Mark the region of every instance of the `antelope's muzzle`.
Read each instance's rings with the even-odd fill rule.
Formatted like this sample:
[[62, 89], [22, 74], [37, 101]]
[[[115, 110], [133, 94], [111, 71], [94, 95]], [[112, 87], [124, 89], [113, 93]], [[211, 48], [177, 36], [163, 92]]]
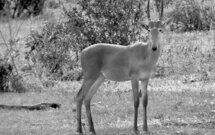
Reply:
[[152, 50], [155, 51], [157, 50], [157, 47], [152, 47]]

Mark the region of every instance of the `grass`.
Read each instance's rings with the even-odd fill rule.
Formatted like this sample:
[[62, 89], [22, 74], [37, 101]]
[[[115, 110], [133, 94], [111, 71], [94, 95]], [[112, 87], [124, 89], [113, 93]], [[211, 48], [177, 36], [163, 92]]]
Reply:
[[[167, 83], [171, 83], [174, 81], [165, 79], [153, 79], [150, 84], [148, 112], [148, 117], [149, 129], [153, 135], [176, 135], [180, 134], [191, 135], [197, 134], [202, 135], [212, 135], [215, 131], [215, 93], [212, 89], [214, 85], [210, 85], [210, 89], [196, 90], [194, 89], [185, 90], [178, 86], [178, 89], [174, 89], [167, 91], [165, 90], [168, 89], [167, 85], [161, 86], [155, 85], [159, 82]], [[54, 134], [59, 135], [75, 134], [76, 120], [76, 114], [72, 110], [73, 99], [80, 86], [80, 82], [63, 82], [57, 84], [55, 87], [40, 91], [30, 91], [26, 93], [19, 94], [15, 93], [0, 94], [0, 104], [23, 105], [30, 105], [45, 102], [56, 102], [62, 104], [61, 108], [56, 110], [52, 109], [44, 111], [24, 111], [0, 110], [0, 135], [14, 135], [12, 134], [20, 135], [26, 134], [27, 135], [32, 134], [37, 135], [41, 134], [46, 135]], [[96, 130], [99, 135], [120, 135], [124, 134], [129, 135], [132, 133], [133, 117], [133, 105], [132, 94], [129, 82], [122, 83], [106, 82], [100, 89], [92, 100], [92, 112]], [[140, 107], [138, 124], [140, 131], [142, 124], [142, 107]], [[88, 126], [85, 111], [83, 111], [83, 123], [87, 133]], [[193, 84], [185, 84], [181, 83], [185, 86], [189, 87]], [[159, 86], [161, 90], [157, 90]]]

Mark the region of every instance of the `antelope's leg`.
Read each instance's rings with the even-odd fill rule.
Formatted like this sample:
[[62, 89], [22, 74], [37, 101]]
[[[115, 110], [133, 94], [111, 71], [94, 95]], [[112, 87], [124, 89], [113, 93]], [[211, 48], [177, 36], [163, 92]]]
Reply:
[[76, 104], [77, 120], [77, 131], [79, 135], [82, 135], [82, 129], [81, 114], [81, 110], [83, 102], [84, 97], [85, 97], [88, 92], [88, 91], [92, 85], [95, 81], [96, 80], [85, 80], [84, 79], [83, 84], [76, 96], [75, 100]]
[[146, 80], [142, 80], [141, 83], [141, 91], [142, 97], [143, 111], [143, 129], [144, 131], [148, 131], [147, 122], [147, 111], [148, 97], [147, 89], [148, 83], [148, 79]]
[[131, 80], [133, 93], [134, 105], [134, 125], [133, 129], [134, 127], [133, 131], [134, 129], [134, 134], [137, 135], [139, 134], [137, 123], [138, 119], [138, 115], [139, 101], [139, 80], [135, 78]]
[[96, 135], [93, 122], [91, 112], [90, 103], [93, 96], [96, 92], [99, 87], [102, 83], [103, 81], [104, 83], [104, 76], [102, 75], [100, 75], [95, 82], [94, 82], [89, 91], [84, 99], [86, 111], [89, 124], [89, 131], [90, 131], [92, 135]]

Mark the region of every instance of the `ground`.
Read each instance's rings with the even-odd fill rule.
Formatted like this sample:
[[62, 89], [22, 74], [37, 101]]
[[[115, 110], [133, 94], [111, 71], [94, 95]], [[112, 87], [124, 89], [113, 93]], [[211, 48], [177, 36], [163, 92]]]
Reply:
[[[213, 82], [206, 84], [202, 87], [203, 82], [196, 82], [192, 84], [188, 84], [175, 80], [171, 80], [164, 78], [152, 79], [149, 86], [148, 124], [150, 132], [154, 135], [214, 135], [215, 131], [215, 99], [214, 84]], [[28, 105], [37, 104], [43, 102], [53, 102], [62, 104], [60, 109], [52, 109], [41, 111], [28, 111], [22, 110], [18, 111], [8, 110], [0, 110], [0, 135], [14, 135], [12, 134], [20, 135], [26, 134], [39, 135], [41, 134], [46, 135], [71, 135], [75, 135], [76, 123], [76, 113], [72, 110], [73, 99], [82, 82], [59, 82], [54, 87], [41, 90], [35, 90], [20, 94], [14, 93], [6, 93], [0, 95], [0, 103], [10, 105]], [[116, 82], [105, 82], [92, 100], [92, 112], [95, 124], [95, 127], [98, 135], [128, 135], [132, 134], [133, 116], [133, 105], [132, 92], [130, 86], [130, 82], [114, 83]], [[83, 127], [86, 134], [88, 133], [88, 126], [85, 111], [83, 111]], [[140, 106], [138, 124], [141, 132], [142, 120], [142, 107]]]

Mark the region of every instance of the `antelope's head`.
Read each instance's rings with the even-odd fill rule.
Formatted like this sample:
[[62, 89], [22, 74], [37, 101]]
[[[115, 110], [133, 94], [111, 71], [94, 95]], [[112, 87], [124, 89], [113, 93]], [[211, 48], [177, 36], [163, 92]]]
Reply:
[[150, 0], [148, 0], [147, 9], [147, 16], [149, 21], [148, 25], [149, 37], [149, 42], [151, 46], [152, 51], [156, 51], [160, 46], [160, 32], [162, 32], [164, 27], [162, 22], [163, 18], [163, 0], [162, 1], [161, 6], [160, 10], [161, 9], [159, 16], [159, 20], [157, 21], [151, 21], [150, 16]]

